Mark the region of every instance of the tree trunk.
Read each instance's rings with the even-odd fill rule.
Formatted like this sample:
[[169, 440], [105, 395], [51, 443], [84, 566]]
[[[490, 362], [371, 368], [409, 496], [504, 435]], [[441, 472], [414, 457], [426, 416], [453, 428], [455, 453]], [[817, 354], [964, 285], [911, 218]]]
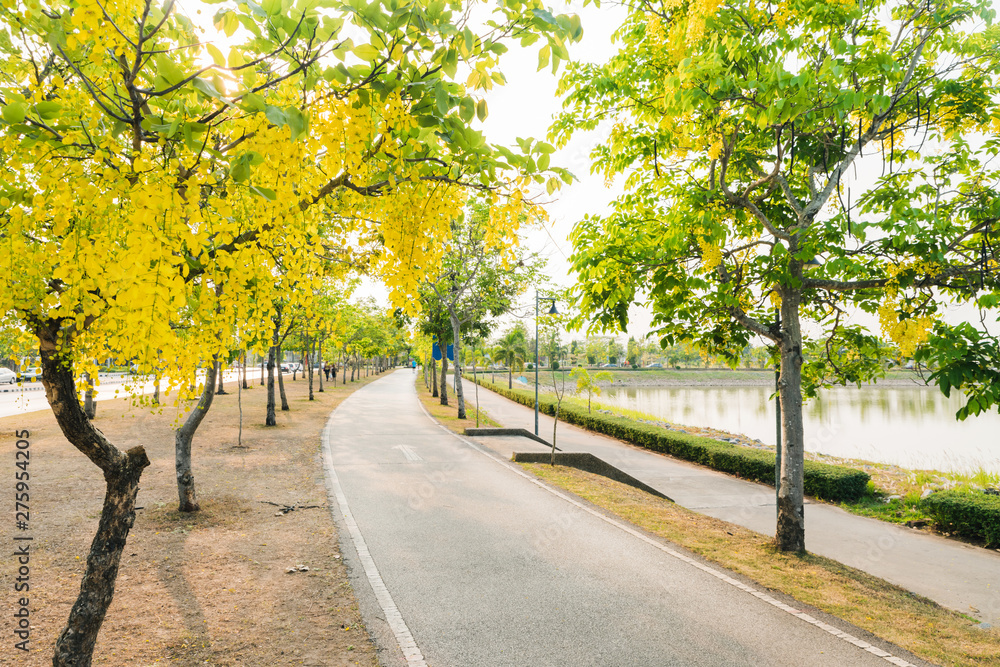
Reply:
[[479, 421], [480, 413], [478, 393], [479, 382], [476, 370], [476, 364], [475, 357], [473, 357], [473, 380], [475, 389], [476, 415], [476, 428], [479, 428]]
[[223, 370], [221, 366], [221, 361], [217, 363], [218, 368], [215, 369], [217, 377], [218, 386], [215, 392], [218, 395], [228, 395], [224, 388], [223, 377]]
[[508, 390], [512, 389], [512, 363], [508, 368]]
[[210, 408], [214, 399], [216, 375], [221, 374], [221, 363], [216, 359], [207, 369], [202, 393], [197, 405], [187, 417], [184, 424], [175, 431], [175, 465], [179, 502], [178, 512], [194, 512], [200, 509], [196, 499], [194, 480], [191, 464], [191, 447], [194, 435]]
[[[281, 410], [284, 411], [291, 411], [290, 410], [283, 382], [283, 374], [281, 371], [279, 366], [277, 374], [278, 380], [278, 384], [281, 402]], [[277, 347], [277, 356], [278, 360], [283, 358], [281, 346], [280, 343]]]
[[275, 326], [272, 338], [272, 345], [269, 350], [267, 361], [267, 394], [266, 415], [265, 426], [276, 426], [275, 401], [275, 370], [277, 358], [277, 344], [280, 326], [280, 321], [275, 323]]
[[776, 534], [776, 545], [780, 551], [804, 551], [804, 437], [801, 388], [802, 342], [799, 314], [800, 292], [794, 288], [782, 291], [781, 313], [782, 325], [780, 349], [781, 355], [781, 367], [779, 383], [779, 397], [782, 414], [782, 451]]
[[307, 357], [308, 387], [309, 400], [311, 401], [315, 400], [314, 397], [314, 381], [313, 365], [312, 360]]
[[265, 385], [266, 366], [268, 362], [270, 355], [270, 351], [268, 354], [268, 358], [262, 357], [261, 364], [261, 368], [260, 385], [263, 386]]
[[432, 358], [431, 363], [432, 378], [431, 381], [432, 393], [432, 397], [439, 397], [439, 393], [437, 375], [437, 361]]
[[454, 376], [455, 395], [457, 401], [458, 413], [457, 417], [463, 420], [467, 418], [464, 396], [464, 391], [460, 374], [461, 363], [460, 338], [460, 324], [457, 318], [452, 313], [451, 320], [453, 334]]
[[66, 625], [56, 642], [53, 660], [54, 667], [89, 667], [99, 631], [113, 598], [122, 553], [135, 518], [135, 502], [142, 470], [150, 464], [142, 445], [123, 452], [113, 445], [93, 425], [78, 401], [70, 355], [59, 355], [57, 341], [61, 342], [67, 351], [71, 351], [72, 339], [62, 338], [58, 322], [49, 321], [39, 325], [37, 329], [43, 386], [57, 422], [67, 440], [102, 470], [106, 485], [106, 493], [97, 531], [92, 542], [78, 596], [72, 608]]
[[442, 365], [440, 379], [439, 396], [441, 405], [448, 406], [447, 385], [447, 364], [448, 360], [447, 358], [446, 349], [442, 349]]
[[94, 399], [94, 387], [92, 379], [89, 373], [83, 373], [86, 380], [86, 388], [84, 396], [84, 410], [87, 418], [91, 420], [96, 417], [96, 403]]
[[561, 401], [557, 400], [555, 409], [551, 452], [550, 463], [551, 467], [555, 465], [556, 439], [556, 435]]
[[161, 379], [158, 375], [155, 380], [153, 397], [152, 398], [152, 403], [155, 407], [160, 404], [160, 399]]
[[319, 343], [319, 352], [318, 356], [320, 369], [318, 376], [318, 390], [320, 393], [324, 393], [324, 381], [326, 366], [325, 362], [323, 359], [323, 338], [320, 338]]
[[242, 381], [242, 389], [249, 389], [247, 378], [247, 369], [249, 358], [248, 352], [244, 351], [242, 357], [243, 355]]

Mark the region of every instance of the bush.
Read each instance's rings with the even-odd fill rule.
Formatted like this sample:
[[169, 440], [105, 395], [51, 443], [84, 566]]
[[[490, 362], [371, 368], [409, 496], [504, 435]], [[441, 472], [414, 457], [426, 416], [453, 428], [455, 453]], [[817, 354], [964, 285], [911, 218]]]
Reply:
[[987, 546], [1000, 546], [1000, 496], [988, 495], [982, 492], [946, 490], [929, 495], [920, 502], [920, 508], [934, 519], [940, 528], [968, 538], [983, 540]]
[[[646, 424], [617, 416], [595, 413], [564, 404], [560, 409], [560, 418], [565, 422], [655, 451], [661, 452], [743, 478], [774, 485], [775, 452], [753, 449], [709, 438], [673, 431], [651, 424]], [[866, 491], [870, 477], [863, 471], [806, 460], [804, 490], [807, 495], [835, 502], [852, 502], [858, 500]], [[483, 385], [499, 394], [530, 407], [534, 407], [534, 392], [514, 389], [484, 381]], [[556, 402], [539, 396], [539, 411], [553, 416]]]

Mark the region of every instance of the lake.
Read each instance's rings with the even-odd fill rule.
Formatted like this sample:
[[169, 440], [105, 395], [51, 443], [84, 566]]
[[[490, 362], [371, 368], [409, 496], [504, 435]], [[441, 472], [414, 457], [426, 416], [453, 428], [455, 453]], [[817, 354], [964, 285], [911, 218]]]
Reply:
[[[829, 455], [895, 464], [906, 468], [969, 472], [982, 468], [1000, 474], [1000, 414], [993, 412], [959, 422], [954, 415], [964, 401], [956, 393], [947, 399], [936, 387], [867, 386], [829, 389], [804, 404], [805, 450]], [[775, 443], [775, 408], [770, 398], [774, 388], [763, 386], [705, 386], [701, 387], [608, 387], [598, 400], [644, 412], [679, 425], [704, 426], [746, 435], [771, 445]]]

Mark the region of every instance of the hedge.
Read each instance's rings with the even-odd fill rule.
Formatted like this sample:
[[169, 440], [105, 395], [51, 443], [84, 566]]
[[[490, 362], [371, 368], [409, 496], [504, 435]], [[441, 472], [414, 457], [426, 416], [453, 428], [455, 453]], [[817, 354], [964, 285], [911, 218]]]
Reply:
[[[774, 486], [775, 452], [748, 448], [717, 440], [673, 431], [660, 427], [602, 413], [589, 413], [573, 406], [563, 405], [560, 409], [560, 419], [588, 430], [611, 436], [651, 450], [661, 452], [743, 478]], [[804, 490], [807, 495], [835, 502], [850, 502], [858, 500], [866, 491], [870, 477], [864, 471], [806, 460]], [[534, 392], [508, 389], [504, 386], [481, 380], [482, 385], [503, 396], [530, 407], [534, 407]], [[555, 401], [539, 396], [539, 411], [552, 416], [555, 412]]]
[[964, 537], [984, 540], [987, 546], [1000, 546], [1000, 496], [978, 492], [946, 490], [934, 493], [920, 501], [920, 508], [934, 519], [940, 528]]

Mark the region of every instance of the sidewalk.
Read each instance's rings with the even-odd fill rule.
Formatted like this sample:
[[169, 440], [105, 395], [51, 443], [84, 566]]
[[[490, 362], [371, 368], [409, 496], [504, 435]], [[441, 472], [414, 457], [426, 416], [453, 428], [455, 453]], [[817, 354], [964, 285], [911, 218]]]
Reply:
[[[1000, 624], [1000, 552], [972, 546], [921, 531], [855, 515], [820, 501], [806, 501], [806, 549], [881, 578], [993, 626]], [[776, 520], [774, 488], [743, 480], [559, 422], [556, 445], [566, 452], [589, 452], [665, 494], [681, 506], [773, 536]], [[502, 426], [534, 430], [534, 411], [480, 387], [479, 394], [480, 407]], [[544, 446], [527, 438], [506, 436], [475, 439], [506, 457], [514, 451], [544, 451]], [[551, 441], [553, 425], [552, 417], [539, 414], [539, 436]], [[475, 388], [470, 382], [465, 395], [471, 406], [475, 402]]]

